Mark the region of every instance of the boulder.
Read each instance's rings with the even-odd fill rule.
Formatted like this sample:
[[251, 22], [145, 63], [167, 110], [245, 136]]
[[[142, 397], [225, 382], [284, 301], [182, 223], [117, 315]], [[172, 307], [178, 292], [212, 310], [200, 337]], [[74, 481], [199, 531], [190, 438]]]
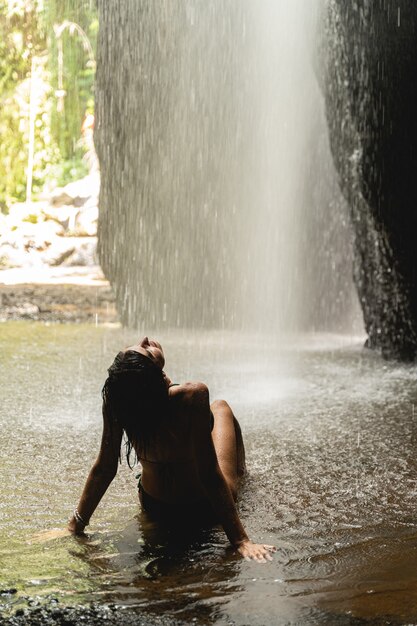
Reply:
[[98, 173], [94, 172], [83, 178], [69, 183], [64, 188], [56, 188], [52, 193], [50, 197], [50, 204], [55, 207], [58, 207], [68, 205], [73, 205], [77, 207], [81, 207], [92, 197], [98, 198], [100, 186], [100, 178]]
[[58, 189], [52, 194], [52, 195], [50, 199], [50, 204], [54, 207], [60, 207], [66, 205], [72, 205], [73, 203], [74, 198], [67, 193]]

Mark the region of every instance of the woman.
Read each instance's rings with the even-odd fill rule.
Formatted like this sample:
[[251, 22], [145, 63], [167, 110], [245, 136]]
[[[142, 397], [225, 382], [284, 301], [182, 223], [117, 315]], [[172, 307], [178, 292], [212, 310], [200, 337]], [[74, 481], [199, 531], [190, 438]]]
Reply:
[[209, 405], [209, 391], [203, 383], [173, 384], [163, 370], [165, 360], [162, 348], [158, 342], [145, 337], [141, 342], [118, 354], [108, 372], [108, 377], [103, 388], [103, 434], [99, 455], [90, 472], [77, 508], [69, 522], [69, 530], [74, 533], [82, 533], [90, 518], [117, 472], [123, 431], [126, 435], [127, 457], [129, 465], [132, 451], [139, 460], [143, 469], [139, 482], [139, 496], [143, 509], [151, 516], [166, 522], [181, 518], [199, 523], [209, 520], [221, 523], [230, 542], [243, 557], [263, 562], [272, 558], [273, 546], [252, 543], [248, 537], [239, 518], [235, 504], [239, 480], [245, 470], [244, 448], [239, 425], [227, 403], [219, 400]]

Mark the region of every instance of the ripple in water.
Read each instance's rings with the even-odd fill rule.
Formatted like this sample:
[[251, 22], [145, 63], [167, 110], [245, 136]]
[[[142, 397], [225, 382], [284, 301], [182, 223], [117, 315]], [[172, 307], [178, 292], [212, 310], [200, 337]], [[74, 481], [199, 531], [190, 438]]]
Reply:
[[[18, 593], [0, 596], [3, 614], [27, 603], [28, 596], [50, 604], [52, 593], [64, 603], [98, 601], [176, 616], [185, 621], [223, 622], [273, 624], [280, 615], [283, 623], [348, 623], [346, 619], [376, 619], [378, 615], [397, 623], [417, 621], [415, 571], [417, 545], [415, 444], [417, 419], [413, 407], [416, 401], [415, 370], [382, 362], [358, 346], [327, 349], [320, 350], [314, 337], [315, 349], [274, 351], [255, 359], [252, 348], [233, 339], [195, 338], [195, 378], [206, 380], [215, 397], [226, 397], [235, 408], [244, 432], [250, 473], [242, 488], [239, 506], [244, 524], [256, 540], [278, 545], [276, 559], [266, 566], [241, 561], [233, 553], [220, 529], [207, 530], [196, 536], [165, 534], [139, 517], [134, 475], [124, 463], [92, 521], [89, 537], [83, 541], [69, 537], [45, 544], [29, 542], [35, 532], [63, 526], [76, 500], [101, 438], [100, 389], [107, 365], [118, 348], [134, 339], [117, 328], [21, 325], [4, 327], [16, 363], [25, 364], [3, 390], [5, 400], [0, 407], [2, 460], [0, 561], [4, 588], [16, 588]], [[301, 382], [285, 395], [270, 397], [256, 408], [241, 395], [240, 366], [251, 373], [252, 385], [275, 372], [277, 388], [291, 378]], [[167, 336], [169, 362], [175, 363], [175, 380], [189, 379], [190, 355], [174, 336]], [[24, 346], [35, 331], [39, 347], [33, 361]], [[88, 342], [85, 370], [78, 368]], [[2, 368], [8, 367], [8, 355], [0, 354]], [[84, 392], [82, 414], [78, 393], [82, 386]], [[16, 396], [18, 411], [12, 410]]]

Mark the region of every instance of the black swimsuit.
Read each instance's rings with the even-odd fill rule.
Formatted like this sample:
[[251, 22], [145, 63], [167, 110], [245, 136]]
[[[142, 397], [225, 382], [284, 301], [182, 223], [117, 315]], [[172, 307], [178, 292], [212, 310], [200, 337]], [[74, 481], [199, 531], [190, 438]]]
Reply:
[[[212, 524], [216, 522], [216, 516], [209, 502], [205, 500], [201, 500], [193, 502], [189, 500], [179, 501], [172, 503], [165, 502], [154, 497], [147, 493], [143, 488], [141, 480], [141, 472], [136, 477], [138, 480], [138, 487], [139, 497], [143, 510], [153, 518], [161, 521], [172, 522], [181, 520], [192, 521], [200, 523]], [[166, 462], [146, 461], [152, 463], [156, 463], [170, 467], [171, 462]], [[213, 430], [214, 424], [214, 416], [210, 410], [211, 418], [211, 430]], [[169, 386], [179, 385], [176, 383], [171, 383]], [[178, 463], [179, 461], [173, 462]]]
[[154, 520], [170, 524], [181, 523], [207, 524], [212, 525], [218, 522], [217, 517], [209, 502], [205, 500], [191, 501], [187, 499], [183, 501], [177, 501], [174, 503], [165, 502], [154, 497], [147, 493], [143, 488], [139, 474], [138, 489], [140, 502], [143, 510]]

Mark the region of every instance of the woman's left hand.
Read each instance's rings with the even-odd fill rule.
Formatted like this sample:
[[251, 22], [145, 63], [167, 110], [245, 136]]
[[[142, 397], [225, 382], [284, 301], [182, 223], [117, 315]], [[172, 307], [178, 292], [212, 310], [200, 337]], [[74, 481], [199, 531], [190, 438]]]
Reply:
[[272, 545], [260, 544], [256, 544], [249, 540], [247, 540], [241, 543], [240, 543], [237, 549], [240, 555], [244, 557], [247, 561], [254, 560], [261, 563], [273, 560], [271, 554], [271, 553], [276, 552], [276, 548]]

